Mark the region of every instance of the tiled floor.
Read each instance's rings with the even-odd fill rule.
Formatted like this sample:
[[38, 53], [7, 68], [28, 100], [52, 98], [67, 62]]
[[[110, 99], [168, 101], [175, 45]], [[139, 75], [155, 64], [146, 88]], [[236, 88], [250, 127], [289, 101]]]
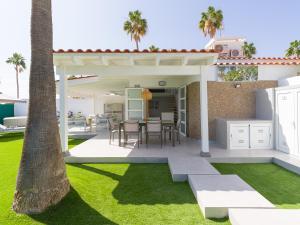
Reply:
[[[138, 148], [135, 140], [129, 140], [128, 145], [119, 147], [117, 137], [110, 145], [107, 132], [103, 131], [95, 137], [88, 140], [72, 149], [67, 157], [65, 158], [66, 162], [114, 162], [161, 162], [168, 163], [168, 157], [175, 156], [200, 156], [201, 144], [199, 140], [181, 137], [181, 144], [176, 143], [174, 148], [169, 140], [161, 149], [158, 139], [157, 141], [154, 136], [147, 149], [145, 143], [144, 143]], [[211, 142], [210, 149], [211, 157], [206, 159], [210, 162], [226, 162], [230, 163], [261, 162], [271, 162], [274, 157], [288, 161], [300, 166], [300, 160], [281, 152], [274, 150], [228, 150], [220, 148], [215, 144]]]

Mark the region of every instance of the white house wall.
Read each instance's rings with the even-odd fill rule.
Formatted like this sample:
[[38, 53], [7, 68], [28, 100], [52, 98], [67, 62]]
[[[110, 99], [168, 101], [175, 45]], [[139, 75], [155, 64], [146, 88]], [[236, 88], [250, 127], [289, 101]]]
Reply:
[[26, 116], [28, 112], [28, 104], [27, 102], [25, 103], [15, 103], [14, 106], [14, 116]]
[[281, 79], [278, 81], [278, 85], [279, 87], [286, 86], [300, 85], [300, 76], [296, 76], [294, 77], [290, 77]]
[[295, 65], [259, 65], [258, 68], [258, 80], [278, 80], [283, 78], [297, 76], [298, 73], [300, 73], [300, 69], [299, 66]]
[[95, 97], [95, 114], [103, 114], [104, 112], [104, 105], [107, 104], [116, 103], [120, 103], [125, 104], [125, 97], [123, 96], [98, 96], [100, 97]]

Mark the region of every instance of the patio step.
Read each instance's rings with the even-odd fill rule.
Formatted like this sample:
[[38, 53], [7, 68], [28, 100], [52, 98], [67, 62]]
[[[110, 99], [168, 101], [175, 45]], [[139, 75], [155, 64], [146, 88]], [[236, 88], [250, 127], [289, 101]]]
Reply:
[[229, 218], [232, 225], [251, 225], [255, 224], [256, 225], [299, 225], [300, 223], [300, 210], [294, 209], [229, 209]]
[[172, 177], [173, 181], [176, 182], [180, 182], [187, 181], [188, 179], [188, 175], [194, 175], [192, 174], [203, 175], [216, 175], [220, 174], [207, 160], [199, 156], [191, 156], [175, 155], [173, 156], [169, 156], [168, 159], [168, 163]]
[[189, 175], [188, 178], [190, 186], [192, 190], [200, 208], [205, 218], [222, 218], [228, 216], [228, 209], [233, 208], [274, 208], [275, 206], [245, 182], [237, 175]]

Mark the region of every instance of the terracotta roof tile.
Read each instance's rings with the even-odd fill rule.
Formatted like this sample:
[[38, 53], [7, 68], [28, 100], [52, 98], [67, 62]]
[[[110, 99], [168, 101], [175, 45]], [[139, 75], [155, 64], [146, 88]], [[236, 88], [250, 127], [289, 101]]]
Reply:
[[223, 66], [238, 65], [236, 66], [241, 65], [300, 65], [300, 61], [298, 62], [277, 62], [271, 61], [273, 62], [217, 62], [215, 65]]
[[60, 49], [56, 50], [53, 50], [53, 53], [57, 54], [62, 53], [216, 53], [216, 51], [212, 50], [208, 50], [202, 49], [198, 50], [194, 49], [189, 50], [185, 49], [177, 50], [179, 49], [168, 49], [154, 50], [152, 51], [147, 49], [141, 50], [132, 50], [126, 49], [122, 50], [118, 49], [113, 50], [109, 49], [104, 50], [98, 49], [94, 50], [90, 49], [84, 50], [80, 49], [76, 50], [70, 49], [67, 50]]
[[300, 60], [300, 58], [294, 57], [254, 57], [250, 58], [244, 57], [219, 57], [219, 60]]
[[219, 57], [217, 62], [215, 65], [225, 66], [228, 65], [300, 65], [300, 58], [294, 57], [255, 57], [251, 58], [241, 57]]

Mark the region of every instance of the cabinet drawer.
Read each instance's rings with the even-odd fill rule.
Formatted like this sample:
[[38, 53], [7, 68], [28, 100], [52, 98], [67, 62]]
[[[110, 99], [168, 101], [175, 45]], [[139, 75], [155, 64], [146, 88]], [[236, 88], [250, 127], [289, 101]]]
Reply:
[[272, 124], [251, 124], [250, 127], [250, 145], [251, 149], [268, 149], [272, 148]]
[[230, 127], [230, 149], [248, 149], [249, 147], [249, 125], [247, 124], [231, 124]]

